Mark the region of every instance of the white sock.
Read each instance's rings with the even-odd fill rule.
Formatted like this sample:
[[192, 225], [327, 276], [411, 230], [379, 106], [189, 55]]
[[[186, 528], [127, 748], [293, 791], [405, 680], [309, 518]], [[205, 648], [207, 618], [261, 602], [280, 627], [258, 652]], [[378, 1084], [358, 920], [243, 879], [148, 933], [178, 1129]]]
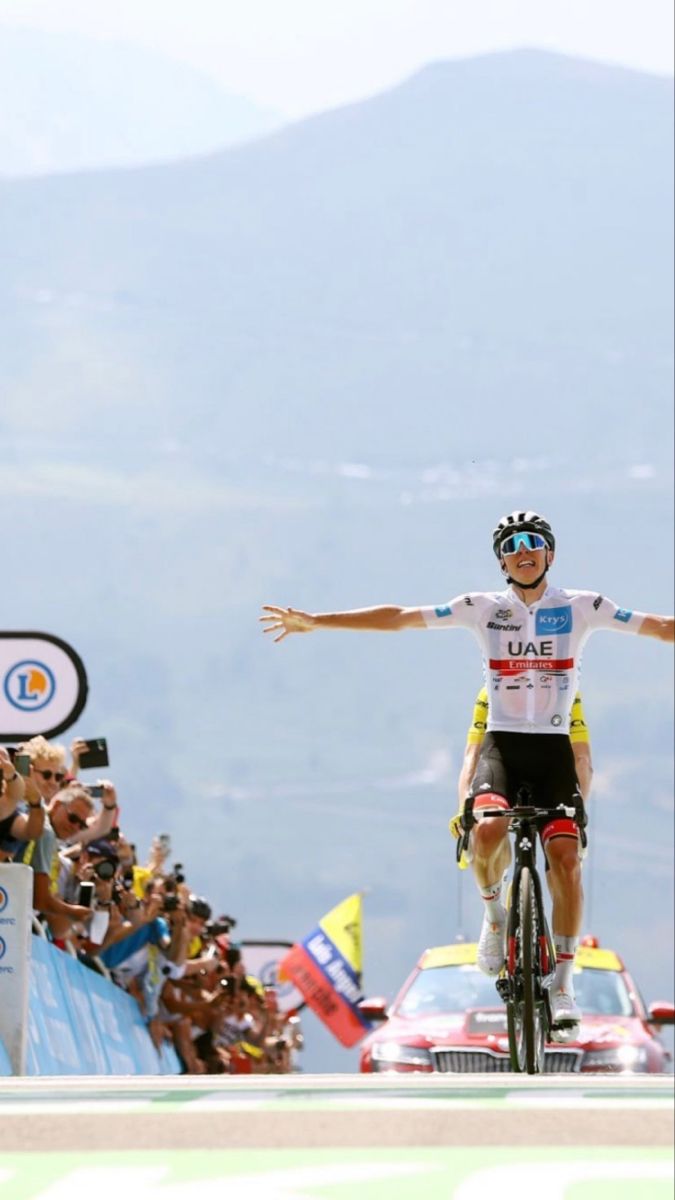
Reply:
[[485, 904], [487, 913], [491, 922], [502, 924], [504, 920], [504, 909], [500, 900], [502, 889], [502, 879], [493, 884], [483, 887], [479, 887], [480, 894]]
[[556, 954], [556, 968], [552, 987], [553, 991], [562, 990], [574, 998], [573, 970], [575, 954], [578, 943], [578, 937], [566, 937], [555, 933], [553, 937]]

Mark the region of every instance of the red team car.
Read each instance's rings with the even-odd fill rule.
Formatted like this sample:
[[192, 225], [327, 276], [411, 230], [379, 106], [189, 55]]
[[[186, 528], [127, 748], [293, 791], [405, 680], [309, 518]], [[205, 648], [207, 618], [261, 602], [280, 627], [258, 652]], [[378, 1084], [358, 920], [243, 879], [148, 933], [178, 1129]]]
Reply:
[[[495, 980], [481, 973], [476, 966], [476, 944], [460, 943], [426, 950], [389, 1010], [384, 1000], [365, 1000], [360, 1007], [367, 1017], [384, 1022], [361, 1044], [360, 1071], [365, 1072], [497, 1072], [510, 1071], [506, 1017], [495, 988]], [[616, 952], [600, 948], [594, 938], [585, 938], [577, 951], [575, 970], [575, 991], [583, 1016], [579, 1040], [565, 1045], [548, 1045], [545, 1055], [545, 1072], [663, 1072], [671, 1070], [672, 1057], [659, 1038], [659, 1028], [675, 1022], [673, 1004], [657, 1003], [646, 1010], [639, 992]]]

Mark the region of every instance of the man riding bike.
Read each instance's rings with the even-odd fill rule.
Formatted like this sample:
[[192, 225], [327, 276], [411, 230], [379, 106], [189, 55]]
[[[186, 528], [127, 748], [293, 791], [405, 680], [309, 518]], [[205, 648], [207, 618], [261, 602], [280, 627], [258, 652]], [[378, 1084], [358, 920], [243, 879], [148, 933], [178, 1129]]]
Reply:
[[[458, 627], [471, 629], [481, 646], [485, 679], [490, 699], [488, 725], [473, 779], [474, 813], [479, 816], [481, 808], [509, 810], [522, 783], [527, 782], [534, 806], [549, 808], [570, 804], [579, 787], [569, 735], [570, 712], [577, 687], [581, 652], [588, 636], [598, 628], [650, 636], [672, 643], [675, 633], [673, 618], [625, 610], [599, 593], [549, 587], [546, 577], [555, 557], [555, 538], [549, 522], [536, 512], [522, 510], [501, 518], [492, 534], [493, 549], [508, 586], [502, 591], [468, 593], [438, 606], [416, 608], [385, 606], [341, 612], [312, 614], [295, 609], [264, 605], [264, 629], [279, 642], [290, 634], [331, 628], [364, 631], [397, 631], [410, 628], [439, 629]], [[578, 828], [574, 820], [553, 818], [540, 830], [549, 869], [548, 876], [553, 902], [552, 923], [557, 962], [551, 993], [552, 1023], [566, 1022], [559, 1040], [575, 1040], [581, 1015], [575, 1002], [572, 973], [583, 909]], [[486, 974], [498, 975], [504, 965], [506, 912], [502, 900], [503, 881], [510, 862], [507, 818], [491, 817], [478, 820], [472, 834], [471, 863], [485, 907], [477, 963]]]

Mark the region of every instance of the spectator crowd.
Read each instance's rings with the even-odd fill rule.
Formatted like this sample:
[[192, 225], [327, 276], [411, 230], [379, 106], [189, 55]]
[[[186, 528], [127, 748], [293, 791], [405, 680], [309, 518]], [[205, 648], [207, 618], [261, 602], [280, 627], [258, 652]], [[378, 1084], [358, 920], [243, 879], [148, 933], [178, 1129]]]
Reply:
[[236, 921], [228, 915], [213, 916], [209, 901], [192, 893], [180, 863], [170, 864], [171, 847], [168, 835], [156, 835], [144, 863], [121, 828], [117, 794], [113, 782], [81, 783], [81, 762], [88, 744], [80, 739], [73, 741], [68, 764], [66, 749], [38, 735], [14, 749], [0, 747], [0, 862], [28, 864], [32, 869], [34, 921], [59, 950], [74, 956], [91, 969], [100, 972], [136, 999], [156, 1049], [166, 1040], [173, 1044], [185, 1073], [285, 1073], [293, 1070], [303, 1041], [297, 1014], [280, 1012], [277, 992], [247, 973], [241, 947], [231, 937]]

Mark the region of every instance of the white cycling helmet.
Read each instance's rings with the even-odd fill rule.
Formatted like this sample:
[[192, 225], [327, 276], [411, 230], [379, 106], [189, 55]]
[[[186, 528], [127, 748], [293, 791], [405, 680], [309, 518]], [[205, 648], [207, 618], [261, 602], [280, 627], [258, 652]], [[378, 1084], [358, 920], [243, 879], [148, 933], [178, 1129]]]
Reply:
[[501, 558], [501, 545], [505, 538], [514, 533], [523, 532], [532, 532], [541, 534], [551, 551], [555, 551], [555, 538], [549, 523], [544, 517], [533, 511], [514, 511], [506, 516], [502, 517], [493, 531], [493, 549], [497, 558]]

